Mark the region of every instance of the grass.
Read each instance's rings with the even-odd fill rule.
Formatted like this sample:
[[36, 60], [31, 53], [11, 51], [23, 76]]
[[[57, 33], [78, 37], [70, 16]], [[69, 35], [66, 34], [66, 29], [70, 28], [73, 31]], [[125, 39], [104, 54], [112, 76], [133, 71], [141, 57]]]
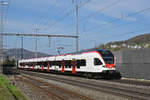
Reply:
[[27, 100], [20, 92], [15, 86], [9, 84], [9, 82], [5, 76], [4, 75], [0, 75], [0, 100]]

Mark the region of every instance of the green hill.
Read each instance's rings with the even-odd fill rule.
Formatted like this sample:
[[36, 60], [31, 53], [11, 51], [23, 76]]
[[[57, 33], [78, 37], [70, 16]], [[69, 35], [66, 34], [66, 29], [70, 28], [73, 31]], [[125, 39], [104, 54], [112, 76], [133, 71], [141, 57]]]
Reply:
[[146, 34], [144, 34], [136, 36], [127, 40], [121, 41], [110, 42], [106, 44], [100, 45], [96, 48], [102, 48], [109, 49], [113, 51], [124, 49], [137, 49], [146, 48], [150, 48], [150, 33]]

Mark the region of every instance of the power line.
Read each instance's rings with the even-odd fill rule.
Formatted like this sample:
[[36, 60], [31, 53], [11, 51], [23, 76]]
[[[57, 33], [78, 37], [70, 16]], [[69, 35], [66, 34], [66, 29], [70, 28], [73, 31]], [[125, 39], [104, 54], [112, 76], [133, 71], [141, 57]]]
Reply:
[[0, 34], [0, 36], [27, 36], [40, 37], [57, 37], [70, 38], [77, 38], [79, 36], [67, 35], [56, 35], [42, 34], [28, 34], [20, 33], [22, 34], [18, 33], [2, 33], [4, 34]]
[[[107, 5], [103, 8], [98, 9], [96, 12], [100, 12], [105, 11], [105, 10], [110, 8], [114, 6], [115, 5], [116, 5], [121, 1], [119, 0], [118, 0], [114, 2], [108, 5]], [[94, 14], [92, 13], [83, 18], [79, 20], [80, 22], [86, 20], [88, 20], [86, 19], [96, 15], [97, 13]]]
[[[49, 16], [46, 16], [43, 14], [40, 16], [40, 18], [34, 21], [34, 23], [36, 23], [35, 25], [39, 25], [42, 24], [44, 22], [45, 25], [47, 24], [46, 22], [48, 22], [48, 18]], [[66, 8], [60, 11], [59, 13], [57, 13], [57, 15], [55, 17], [59, 16], [59, 14], [65, 11], [68, 9], [68, 7], [65, 8]], [[49, 11], [52, 8], [52, 6], [49, 6], [47, 9], [46, 12], [48, 12], [49, 13]], [[45, 19], [47, 19], [46, 21]], [[32, 26], [34, 26], [34, 24]], [[44, 19], [44, 20], [43, 19]], [[37, 23], [36, 22], [37, 22]]]
[[[116, 5], [121, 1], [119, 0], [118, 0], [114, 2], [108, 5], [107, 5], [103, 8], [101, 8], [96, 11], [97, 13], [92, 13], [88, 15], [83, 18], [79, 19], [79, 23], [80, 22], [87, 20], [87, 18], [89, 18], [95, 16], [98, 12], [101, 12], [106, 10], [114, 6], [115, 5]], [[92, 0], [89, 0], [89, 1], [84, 4], [84, 5], [90, 2]], [[72, 23], [71, 25], [73, 25]]]
[[[22, 50], [23, 50], [23, 37], [36, 37], [35, 55], [37, 57], [39, 56], [37, 55], [37, 37], [48, 37], [49, 39], [53, 37], [60, 37], [60, 38], [78, 38], [78, 36], [73, 36], [73, 35], [49, 35], [49, 34], [39, 34], [36, 32], [36, 34], [27, 34], [28, 33], [24, 34], [24, 33], [22, 33], [20, 34], [20, 33], [3, 33], [3, 34], [0, 34], [0, 36], [19, 36], [19, 37], [22, 37], [22, 42], [21, 42], [21, 45], [22, 45]], [[21, 57], [23, 58], [23, 54], [22, 55]], [[50, 44], [50, 40], [49, 40], [49, 44]], [[36, 29], [37, 32], [37, 29]], [[32, 40], [30, 39], [30, 40]], [[23, 51], [22, 52], [23, 53]], [[16, 44], [16, 43], [15, 43]], [[49, 46], [50, 46], [50, 45]], [[41, 46], [40, 46], [41, 47]], [[41, 49], [41, 48], [40, 49]]]
[[[61, 15], [59, 14], [65, 11], [69, 9], [68, 8], [67, 6], [66, 8], [62, 10], [53, 17], [56, 18], [56, 17]], [[43, 23], [43, 24], [44, 26], [49, 25], [51, 24], [47, 21], [48, 19], [43, 22], [41, 21], [41, 23], [38, 24], [42, 24]]]
[[147, 27], [133, 31], [128, 32], [116, 35], [112, 35], [115, 36], [122, 36], [132, 34], [138, 32], [143, 31], [147, 29], [150, 29], [150, 27]]
[[[34, 24], [35, 26], [37, 25], [41, 26], [39, 25], [44, 25], [45, 26], [49, 24], [48, 18], [51, 16], [45, 16], [43, 13], [38, 20], [37, 18], [33, 23], [32, 25], [34, 28]], [[62, 10], [58, 13], [57, 13], [55, 17], [60, 16], [60, 12], [61, 13], [65, 11], [69, 9], [68, 8], [67, 6], [66, 8]], [[49, 11], [52, 7], [53, 6], [49, 6], [47, 10], [45, 11], [49, 13]]]
[[79, 7], [80, 8], [84, 6], [90, 2], [92, 0], [89, 0], [85, 1], [85, 2], [80, 4]]
[[[57, 24], [58, 23], [59, 23], [69, 16], [77, 10], [73, 9], [71, 10], [66, 13], [65, 14], [64, 16], [60, 18], [55, 22], [51, 24], [51, 25], [46, 28], [43, 29], [44, 31], [51, 28]], [[84, 6], [90, 2], [92, 0], [89, 0], [85, 2], [81, 4], [80, 4], [78, 8], [80, 8]], [[60, 13], [57, 15], [60, 16]], [[46, 24], [44, 25], [48, 25], [50, 24]]]
[[[123, 23], [118, 24], [115, 26], [113, 26], [118, 28], [126, 25], [126, 26], [134, 22], [125, 23], [125, 24]], [[114, 32], [112, 30], [117, 30], [115, 28], [111, 29], [111, 32]], [[139, 22], [144, 22], [144, 20], [141, 21], [138, 21], [138, 24]], [[136, 21], [137, 22], [137, 21]]]
[[[114, 26], [112, 27], [117, 27], [117, 29], [120, 27], [125, 26], [126, 24], [126, 26], [130, 24], [130, 25], [134, 22], [129, 22], [127, 23], [121, 23]], [[111, 32], [113, 33], [112, 29], [113, 30], [117, 30], [115, 28], [111, 28]], [[144, 22], [144, 20], [140, 21], [135, 21], [139, 23], [140, 22]], [[86, 34], [85, 35], [86, 37]]]
[[132, 34], [134, 33], [143, 31], [147, 29], [150, 29], [150, 26], [146, 27], [144, 27], [144, 28], [132, 31], [119, 34], [113, 35], [104, 36], [105, 38], [108, 37], [106, 38], [110, 37], [114, 37], [117, 38], [121, 36]]
[[[88, 29], [88, 30], [85, 31], [89, 31], [87, 33], [90, 31], [97, 29], [95, 28], [100, 28], [105, 27], [105, 26], [113, 23], [121, 20], [122, 19], [116, 19], [112, 20], [104, 24], [98, 25]], [[124, 19], [130, 17], [144, 12], [150, 10], [150, 8], [146, 8], [141, 10], [140, 10], [136, 12], [130, 14], [126, 16], [124, 16]]]
[[[75, 9], [71, 10], [68, 12], [62, 17], [58, 19], [58, 20], [51, 24], [52, 23], [48, 23], [44, 24], [46, 26], [47, 24], [47, 27], [41, 30], [46, 31], [48, 29], [52, 28], [54, 26], [58, 23], [62, 21], [67, 17], [71, 15], [75, 10], [73, 10]], [[60, 15], [60, 14], [59, 13], [59, 15]], [[50, 26], [49, 27], [49, 25], [50, 25]]]

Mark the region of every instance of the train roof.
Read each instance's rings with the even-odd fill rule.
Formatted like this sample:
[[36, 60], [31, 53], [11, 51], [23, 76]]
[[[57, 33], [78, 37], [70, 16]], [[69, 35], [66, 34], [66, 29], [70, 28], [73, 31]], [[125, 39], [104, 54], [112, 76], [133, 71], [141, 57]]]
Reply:
[[77, 52], [69, 53], [74, 55], [75, 54], [80, 54], [85, 52], [98, 51], [110, 51], [106, 49], [84, 49], [86, 50], [82, 50]]
[[[59, 56], [72, 55], [82, 54], [82, 53], [94, 51], [110, 51], [106, 49], [86, 49], [84, 50], [83, 50], [76, 52], [69, 53], [61, 55], [57, 55], [49, 56], [41, 57], [37, 57], [39, 58], [52, 57]], [[34, 59], [36, 58], [28, 58], [26, 59], [21, 59], [23, 60]]]

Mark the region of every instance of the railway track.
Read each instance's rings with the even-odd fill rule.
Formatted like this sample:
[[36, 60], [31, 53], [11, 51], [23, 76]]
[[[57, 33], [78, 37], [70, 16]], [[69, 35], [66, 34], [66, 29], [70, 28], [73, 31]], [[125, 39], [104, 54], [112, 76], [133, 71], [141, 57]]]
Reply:
[[72, 85], [86, 88], [98, 91], [104, 92], [115, 95], [123, 97], [134, 100], [149, 100], [150, 96], [150, 92], [149, 89], [141, 89], [133, 87], [129, 87], [118, 85], [118, 86], [115, 84], [110, 84], [102, 82], [103, 83], [97, 82], [87, 81], [83, 80], [85, 81], [81, 80], [72, 80], [64, 78], [61, 77], [61, 78], [56, 77], [52, 76], [50, 77], [49, 75], [45, 74], [41, 74], [33, 72], [21, 71], [20, 72], [20, 73], [29, 74], [27, 75], [31, 74], [30, 75], [42, 78], [56, 81], [66, 83]]
[[17, 75], [16, 78], [17, 78], [28, 84], [32, 85], [34, 87], [39, 89], [43, 92], [47, 94], [47, 95], [51, 97], [52, 100], [93, 100], [93, 99], [86, 96], [81, 95], [75, 92], [70, 91], [59, 87], [44, 81], [30, 77], [25, 75], [22, 75], [18, 77]]
[[150, 86], [150, 82], [145, 82], [147, 81], [142, 82], [144, 81], [140, 81], [129, 79], [126, 79], [122, 80], [106, 80], [112, 82], [116, 82], [126, 84], [131, 84], [139, 86]]

